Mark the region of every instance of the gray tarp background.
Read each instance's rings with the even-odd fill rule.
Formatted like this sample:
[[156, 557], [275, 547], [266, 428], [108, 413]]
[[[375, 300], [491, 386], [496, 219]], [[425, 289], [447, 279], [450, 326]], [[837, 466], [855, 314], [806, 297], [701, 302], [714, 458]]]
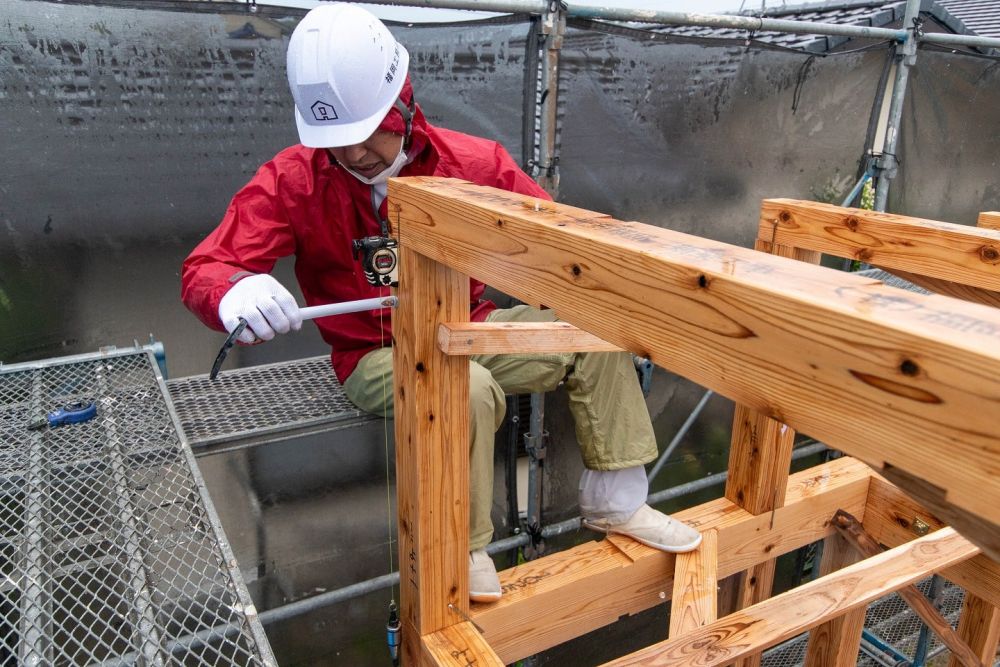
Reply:
[[[284, 49], [292, 23], [240, 14], [231, 16], [3, 0], [0, 19], [0, 361], [15, 362], [93, 351], [102, 345], [144, 342], [150, 333], [164, 342], [172, 376], [206, 373], [223, 338], [202, 326], [179, 302], [179, 266], [186, 254], [218, 222], [232, 194], [274, 153], [296, 140], [284, 70]], [[562, 202], [746, 246], [753, 242], [760, 199], [770, 196], [838, 200], [853, 184], [884, 54], [878, 51], [816, 59], [806, 68], [806, 55], [653, 41], [571, 29], [562, 54]], [[309, 453], [210, 456], [201, 463], [237, 553], [264, 564], [249, 579], [263, 608], [384, 573], [385, 529], [383, 514], [385, 476], [309, 497], [295, 497], [295, 458]], [[971, 224], [980, 210], [1000, 209], [1000, 66], [992, 61], [921, 51], [913, 74], [904, 120], [900, 176], [891, 199], [891, 211]], [[417, 96], [431, 122], [500, 140], [516, 158], [521, 156], [524, 58], [527, 21], [483, 25], [392, 29], [409, 50]], [[282, 664], [384, 664], [385, 594], [268, 629]], [[556, 397], [548, 413], [559, 467], [549, 468], [547, 504], [554, 515], [572, 513], [577, 469], [564, 405]], [[726, 403], [719, 400], [689, 438], [699, 449], [679, 454], [678, 473], [690, 477], [724, 469], [729, 426]], [[648, 403], [663, 445], [699, 395], [696, 389], [660, 373]], [[309, 325], [304, 332], [231, 355], [231, 367], [323, 353], [326, 348]], [[274, 495], [250, 518], [244, 493], [263, 468], [278, 478], [286, 465], [288, 496]], [[292, 287], [290, 263], [277, 269], [278, 278]]]

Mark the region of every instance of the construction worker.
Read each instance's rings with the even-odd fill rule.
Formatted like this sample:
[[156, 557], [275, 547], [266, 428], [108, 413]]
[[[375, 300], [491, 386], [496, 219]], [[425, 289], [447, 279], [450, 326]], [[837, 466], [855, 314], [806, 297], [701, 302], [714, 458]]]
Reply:
[[[243, 317], [249, 324], [238, 340], [248, 344], [301, 328], [302, 319], [293, 296], [269, 274], [278, 257], [296, 255], [295, 272], [306, 302], [313, 305], [385, 296], [387, 288], [370, 285], [352, 251], [352, 240], [388, 234], [385, 196], [390, 176], [425, 175], [451, 177], [549, 199], [498, 143], [429, 125], [416, 102], [408, 76], [408, 52], [376, 17], [354, 4], [329, 4], [312, 9], [293, 31], [287, 54], [287, 71], [301, 144], [285, 149], [264, 165], [233, 198], [220, 225], [192, 252], [183, 265], [182, 297], [186, 305], [210, 327], [231, 332]], [[588, 528], [627, 535], [660, 550], [679, 552], [695, 549], [702, 538], [697, 531], [645, 505], [647, 483], [643, 465], [657, 458], [657, 449], [650, 420], [628, 353], [583, 353], [554, 355], [474, 356], [471, 364], [470, 529], [470, 594], [475, 601], [498, 600], [501, 590], [495, 567], [484, 549], [493, 534], [491, 519], [494, 432], [501, 426], [505, 411], [504, 394], [553, 390], [564, 379], [586, 469], [580, 482], [580, 505]], [[324, 318], [315, 322], [332, 349], [332, 364], [348, 398], [365, 412], [393, 416], [390, 313], [375, 311]], [[502, 310], [482, 298], [484, 285], [472, 281], [472, 321], [552, 321], [555, 314], [523, 306]]]

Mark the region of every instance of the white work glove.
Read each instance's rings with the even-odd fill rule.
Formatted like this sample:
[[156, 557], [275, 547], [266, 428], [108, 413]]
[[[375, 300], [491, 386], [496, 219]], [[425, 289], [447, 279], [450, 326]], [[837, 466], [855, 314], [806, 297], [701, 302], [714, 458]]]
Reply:
[[300, 330], [302, 323], [300, 310], [293, 296], [275, 279], [267, 274], [258, 274], [244, 278], [235, 284], [222, 298], [219, 305], [219, 318], [227, 331], [232, 332], [239, 324], [239, 318], [247, 320], [248, 326], [238, 337], [239, 341], [250, 344], [260, 340], [269, 341], [278, 333], [286, 333], [290, 330]]

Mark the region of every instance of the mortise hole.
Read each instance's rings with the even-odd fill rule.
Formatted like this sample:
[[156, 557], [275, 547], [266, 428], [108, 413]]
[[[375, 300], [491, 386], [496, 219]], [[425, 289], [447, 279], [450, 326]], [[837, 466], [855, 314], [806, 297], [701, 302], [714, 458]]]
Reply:
[[899, 369], [903, 374], [911, 377], [917, 375], [919, 371], [919, 368], [917, 364], [911, 360], [905, 358], [900, 365]]

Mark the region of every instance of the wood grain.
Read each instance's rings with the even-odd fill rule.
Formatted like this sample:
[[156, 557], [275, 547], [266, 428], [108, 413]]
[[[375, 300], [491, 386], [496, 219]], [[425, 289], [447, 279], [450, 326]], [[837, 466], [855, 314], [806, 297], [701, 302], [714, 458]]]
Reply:
[[[970, 646], [977, 658], [986, 664], [995, 664], [998, 646], [1000, 642], [1000, 609], [967, 590], [963, 603], [958, 629], [958, 633], [962, 640]], [[948, 667], [958, 667], [960, 661], [958, 657], [953, 655], [949, 660]]]
[[881, 597], [942, 569], [978, 554], [979, 549], [952, 529], [945, 528], [777, 596], [674, 639], [670, 639], [605, 664], [609, 666], [642, 665], [658, 665], [710, 667], [727, 663], [762, 650], [853, 609], [860, 608]]
[[994, 291], [1000, 290], [1000, 232], [979, 228], [860, 209], [846, 208], [823, 203], [785, 199], [773, 199], [762, 202], [759, 233], [762, 238], [772, 237], [773, 242], [859, 260], [891, 270], [897, 269]]
[[[472, 604], [472, 619], [484, 629], [484, 636], [507, 664], [614, 622], [626, 614], [634, 614], [667, 601], [671, 597], [675, 556], [651, 549], [628, 538], [616, 537], [588, 543], [517, 566], [500, 573], [504, 594], [497, 604]], [[845, 457], [791, 476], [786, 491], [786, 505], [769, 514], [754, 516], [723, 498], [678, 513], [674, 516], [705, 532], [718, 529], [718, 577], [727, 576], [831, 534], [830, 518], [839, 507], [863, 513], [871, 470], [853, 458]]]
[[503, 667], [504, 664], [471, 623], [467, 620], [426, 635], [421, 638], [422, 650], [422, 665], [429, 667]]
[[977, 224], [980, 228], [996, 230], [1000, 230], [1000, 212], [994, 212], [981, 212], [978, 217]]
[[[964, 667], [984, 667], [981, 661], [928, 599], [912, 584], [901, 588], [896, 592], [941, 640]], [[860, 522], [848, 513], [840, 509], [834, 518], [834, 525], [840, 534], [865, 558], [872, 558], [884, 552], [883, 548], [865, 531]]]
[[529, 197], [446, 179], [394, 179], [390, 184], [390, 215], [397, 223], [401, 244], [451, 265], [529, 303], [553, 306], [560, 318], [820, 440], [878, 466], [888, 464], [921, 477], [941, 489], [947, 501], [966, 514], [1000, 521], [1000, 440], [994, 421], [1000, 402], [1000, 312], [946, 297], [910, 294], [859, 277], [637, 223], [616, 221], [557, 205], [535, 212]]
[[440, 325], [438, 331], [438, 346], [447, 355], [504, 354], [528, 353], [535, 354], [601, 351], [620, 351], [621, 349], [567, 323], [561, 322], [544, 322], [540, 323], [520, 322], [468, 322], [464, 323], [448, 323]]
[[[822, 623], [810, 630], [804, 664], [813, 667], [854, 667], [857, 662], [859, 647], [864, 627], [866, 612], [865, 607], [859, 607]], [[860, 556], [840, 534], [834, 534], [824, 540], [822, 560], [820, 564], [820, 576], [831, 574], [860, 560]]]
[[718, 530], [713, 529], [702, 532], [702, 542], [699, 548], [694, 551], [676, 555], [669, 628], [669, 637], [675, 637], [694, 629], [715, 621], [717, 617], [718, 557]]
[[438, 631], [463, 620], [447, 607], [450, 603], [464, 612], [468, 609], [469, 471], [468, 445], [469, 431], [469, 367], [467, 357], [449, 357], [437, 349], [436, 333], [441, 322], [457, 322], [468, 318], [469, 281], [465, 276], [403, 247], [400, 254], [399, 306], [393, 310], [393, 348], [397, 498], [399, 522], [400, 578], [403, 664], [417, 664], [422, 654], [420, 637]]

